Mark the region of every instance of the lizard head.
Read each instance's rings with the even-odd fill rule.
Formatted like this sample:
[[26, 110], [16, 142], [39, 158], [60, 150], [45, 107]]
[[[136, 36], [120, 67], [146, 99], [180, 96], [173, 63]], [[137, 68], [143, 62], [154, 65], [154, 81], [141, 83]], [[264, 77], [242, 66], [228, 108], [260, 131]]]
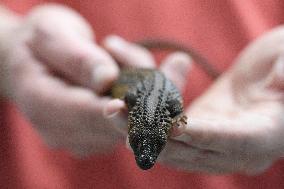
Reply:
[[147, 132], [141, 133], [139, 134], [138, 139], [134, 136], [134, 138], [130, 137], [129, 138], [129, 142], [134, 152], [136, 162], [141, 169], [146, 170], [151, 168], [155, 163], [158, 157], [158, 156], [164, 147], [166, 143], [166, 138], [161, 136], [162, 135], [156, 135], [155, 137], [151, 137], [151, 135], [153, 135], [146, 131]]
[[148, 125], [147, 127], [133, 127], [129, 131], [129, 141], [130, 145], [133, 150], [135, 157], [136, 162], [139, 167], [144, 170], [150, 169], [155, 163], [159, 155], [165, 146], [167, 141], [168, 132], [167, 131], [167, 127], [161, 125], [157, 126], [152, 126], [152, 127]]

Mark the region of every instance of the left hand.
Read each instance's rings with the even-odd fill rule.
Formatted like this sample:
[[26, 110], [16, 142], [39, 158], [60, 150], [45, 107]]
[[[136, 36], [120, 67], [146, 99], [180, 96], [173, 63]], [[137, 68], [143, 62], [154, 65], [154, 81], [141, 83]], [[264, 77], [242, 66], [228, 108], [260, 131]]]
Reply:
[[185, 170], [211, 173], [215, 174], [236, 173], [255, 174], [260, 173], [267, 169], [272, 163], [283, 155], [284, 147], [284, 60], [283, 56], [284, 50], [284, 28], [280, 27], [265, 35], [252, 44], [246, 49], [243, 52], [230, 70], [219, 78], [206, 93], [196, 100], [187, 111], [188, 118], [188, 124], [181, 135], [170, 141], [165, 149], [162, 153], [160, 160], [164, 163]]

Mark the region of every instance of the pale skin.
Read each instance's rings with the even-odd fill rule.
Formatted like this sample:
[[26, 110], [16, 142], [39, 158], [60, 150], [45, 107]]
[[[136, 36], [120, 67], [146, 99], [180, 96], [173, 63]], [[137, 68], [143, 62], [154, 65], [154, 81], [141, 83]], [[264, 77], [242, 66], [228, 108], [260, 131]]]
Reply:
[[[79, 156], [86, 156], [96, 153], [109, 152], [120, 141], [126, 140], [126, 117], [123, 113], [125, 105], [122, 101], [100, 96], [118, 76], [119, 69], [113, 57], [123, 63], [123, 66], [156, 67], [153, 58], [147, 50], [130, 43], [117, 36], [110, 36], [105, 39], [102, 46], [96, 44], [92, 30], [85, 20], [72, 10], [53, 5], [34, 8], [29, 15], [21, 18], [2, 10], [0, 12], [8, 17], [5, 22], [0, 20], [0, 78], [0, 95], [14, 102], [39, 133], [49, 147], [66, 149]], [[284, 61], [282, 56], [284, 52], [284, 28], [278, 28], [261, 37], [242, 52], [231, 68], [212, 84], [210, 88], [187, 108], [188, 124], [180, 129], [181, 135], [171, 139], [160, 157], [160, 162], [179, 169], [217, 174], [236, 173], [256, 174], [264, 171], [284, 154]], [[160, 68], [182, 90], [186, 81], [186, 76], [191, 66], [191, 58], [181, 53], [173, 53], [164, 60]]]
[[[95, 42], [94, 35], [89, 25], [82, 17], [72, 10], [58, 5], [49, 5], [34, 8], [26, 17], [20, 17], [6, 11], [2, 12], [7, 16], [1, 24], [0, 66], [1, 74], [1, 96], [15, 103], [19, 109], [32, 124], [47, 145], [52, 148], [65, 149], [77, 156], [88, 156], [95, 153], [108, 153], [120, 142], [124, 143], [127, 133], [127, 117], [124, 111], [126, 108], [124, 102], [120, 100], [114, 100], [101, 94], [110, 87], [111, 83], [118, 77], [119, 69], [117, 64], [112, 57], [114, 57], [125, 66], [155, 67], [154, 59], [149, 52], [142, 48], [127, 42], [118, 36], [107, 36], [103, 43], [104, 48]], [[161, 69], [173, 61], [177, 60], [184, 56], [178, 53], [170, 56], [174, 59], [168, 63], [163, 63]], [[186, 59], [181, 63], [186, 67], [191, 63]], [[9, 23], [6, 22], [9, 17]]]
[[284, 27], [279, 27], [261, 37], [244, 49], [230, 70], [225, 73], [200, 97], [187, 109], [187, 114], [189, 118], [188, 124], [183, 130], [183, 135], [176, 138], [177, 142], [173, 142], [164, 154], [162, 161], [171, 165], [182, 169], [219, 174], [232, 173], [236, 172], [250, 174], [256, 174], [262, 172], [271, 166], [273, 162], [283, 156], [284, 143], [284, 62], [282, 57], [284, 48], [283, 42], [284, 38]]

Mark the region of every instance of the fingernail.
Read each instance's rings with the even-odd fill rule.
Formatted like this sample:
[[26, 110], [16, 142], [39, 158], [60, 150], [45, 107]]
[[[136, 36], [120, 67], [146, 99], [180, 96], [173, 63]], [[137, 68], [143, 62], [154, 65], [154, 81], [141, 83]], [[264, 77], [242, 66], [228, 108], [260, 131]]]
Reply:
[[118, 70], [115, 66], [109, 65], [99, 65], [94, 68], [92, 77], [93, 81], [93, 85], [96, 92], [102, 92], [106, 90], [116, 78], [118, 75]]
[[104, 117], [108, 118], [112, 118], [116, 116], [120, 111], [121, 109], [125, 107], [125, 103], [121, 100], [117, 99], [113, 99], [115, 100], [112, 100], [107, 103], [103, 112]]
[[110, 35], [112, 36], [108, 36], [105, 40], [104, 43], [107, 48], [116, 50], [116, 51], [124, 48], [126, 44], [124, 40], [120, 37], [114, 35]]
[[[176, 68], [181, 69], [178, 71], [181, 71], [186, 72], [188, 68], [189, 69], [190, 69], [192, 65], [192, 60], [190, 56], [185, 53], [181, 52], [175, 52], [166, 57], [166, 59], [164, 61], [163, 65], [160, 66], [165, 66], [171, 68]], [[178, 68], [177, 66], [178, 64]]]

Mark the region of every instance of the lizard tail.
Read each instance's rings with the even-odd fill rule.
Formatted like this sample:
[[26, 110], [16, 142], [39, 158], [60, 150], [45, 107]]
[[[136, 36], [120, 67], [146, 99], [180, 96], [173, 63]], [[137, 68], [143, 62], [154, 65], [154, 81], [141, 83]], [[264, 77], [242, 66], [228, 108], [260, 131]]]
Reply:
[[219, 71], [204, 57], [193, 48], [189, 46], [183, 44], [183, 43], [172, 40], [164, 39], [145, 39], [147, 40], [143, 40], [135, 42], [135, 43], [144, 47], [148, 49], [167, 50], [181, 51], [182, 52], [189, 54], [200, 68], [204, 70], [212, 79], [216, 79], [220, 74], [220, 71]]

